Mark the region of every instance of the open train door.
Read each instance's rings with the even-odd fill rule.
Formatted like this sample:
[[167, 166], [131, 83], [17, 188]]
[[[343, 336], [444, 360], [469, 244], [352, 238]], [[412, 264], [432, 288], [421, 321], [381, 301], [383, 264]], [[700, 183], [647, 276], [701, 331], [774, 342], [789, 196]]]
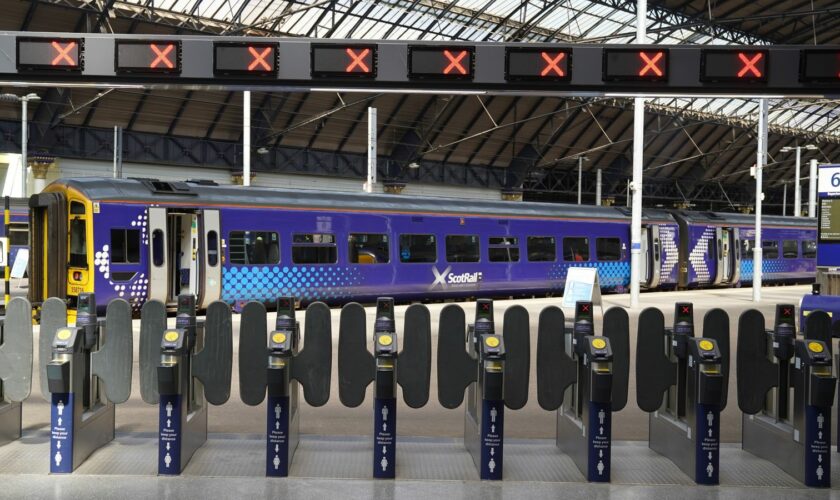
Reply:
[[30, 213], [30, 226], [31, 242], [29, 264], [29, 297], [31, 304], [41, 303], [50, 297], [65, 298], [67, 294], [68, 232], [68, 211], [66, 196], [61, 192], [35, 194], [29, 199]]
[[713, 283], [715, 285], [738, 283], [740, 276], [740, 271], [739, 230], [735, 228], [720, 227], [716, 229], [714, 248], [716, 267], [715, 277]]
[[159, 207], [149, 207], [150, 257], [149, 263], [150, 279], [149, 299], [162, 301], [168, 305], [175, 305], [178, 296], [182, 294], [193, 294], [197, 299], [198, 308], [204, 309], [211, 303], [219, 299], [221, 295], [221, 257], [219, 233], [220, 219], [218, 210], [170, 209]]
[[643, 288], [655, 288], [659, 286], [661, 273], [661, 247], [659, 226], [655, 224], [643, 225], [641, 231], [641, 256], [640, 283]]

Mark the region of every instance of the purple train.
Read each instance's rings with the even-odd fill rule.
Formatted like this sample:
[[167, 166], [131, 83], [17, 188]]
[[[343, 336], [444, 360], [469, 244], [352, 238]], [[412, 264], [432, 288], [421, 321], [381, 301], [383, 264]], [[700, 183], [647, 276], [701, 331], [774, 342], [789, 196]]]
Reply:
[[[365, 195], [219, 186], [205, 181], [169, 182], [147, 179], [82, 178], [58, 180], [30, 199], [31, 257], [29, 270], [31, 301], [39, 302], [50, 296], [67, 297], [71, 305], [80, 292], [97, 292], [99, 305], [121, 296], [138, 309], [145, 300], [156, 299], [172, 304], [179, 294], [193, 293], [202, 308], [218, 298], [237, 306], [249, 300], [271, 301], [279, 295], [293, 295], [305, 302], [320, 300], [332, 303], [373, 300], [386, 294], [403, 301], [457, 298], [561, 294], [569, 266], [597, 267], [602, 290], [621, 292], [629, 286], [630, 211], [624, 208], [485, 201], [462, 201], [390, 195]], [[647, 290], [712, 286], [738, 286], [752, 280], [752, 218], [742, 215], [644, 210], [642, 284]], [[763, 241], [765, 282], [809, 282], [815, 278], [815, 220], [767, 217]]]

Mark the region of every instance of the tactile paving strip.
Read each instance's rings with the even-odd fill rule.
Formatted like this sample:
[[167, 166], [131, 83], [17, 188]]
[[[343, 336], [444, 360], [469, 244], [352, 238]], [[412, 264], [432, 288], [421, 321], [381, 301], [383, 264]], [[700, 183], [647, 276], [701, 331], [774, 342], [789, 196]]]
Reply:
[[[301, 478], [367, 479], [372, 477], [372, 451], [369, 437], [333, 437], [302, 436], [289, 476]], [[397, 456], [397, 478], [404, 480], [438, 480], [477, 481], [478, 473], [461, 439], [399, 437]], [[184, 472], [185, 477], [264, 477], [265, 469], [264, 440], [254, 435], [215, 434], [196, 452]], [[551, 440], [508, 440], [505, 445], [504, 476], [505, 481], [584, 483], [584, 477], [577, 469], [570, 457], [560, 452]], [[76, 475], [125, 476], [155, 476], [157, 468], [157, 435], [144, 434], [119, 434], [114, 441], [98, 450], [76, 470]], [[693, 481], [668, 460], [652, 451], [643, 442], [618, 442], [613, 445], [612, 484], [694, 486]], [[737, 445], [723, 445], [721, 452], [721, 486], [744, 487], [803, 488], [796, 480], [775, 466], [744, 451]], [[43, 431], [29, 431], [22, 439], [0, 447], [0, 475], [46, 475], [49, 471], [49, 435]], [[840, 489], [840, 456], [834, 451], [832, 465], [832, 481], [835, 489]]]

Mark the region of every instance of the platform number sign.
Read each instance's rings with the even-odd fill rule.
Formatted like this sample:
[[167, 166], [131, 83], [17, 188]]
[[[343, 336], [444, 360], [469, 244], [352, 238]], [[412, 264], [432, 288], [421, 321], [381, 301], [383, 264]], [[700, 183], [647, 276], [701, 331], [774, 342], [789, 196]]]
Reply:
[[438, 79], [472, 79], [474, 71], [474, 47], [446, 47], [412, 46], [409, 50], [409, 78]]
[[769, 51], [765, 50], [703, 50], [701, 54], [701, 81], [708, 82], [767, 82], [767, 76]]
[[277, 44], [271, 43], [251, 43], [247, 42], [241, 43], [215, 43], [214, 48], [214, 74], [219, 75], [232, 75], [269, 77], [277, 75], [278, 51]]
[[60, 71], [68, 71], [81, 70], [82, 39], [23, 38], [17, 38], [17, 66], [19, 70]]
[[377, 52], [377, 45], [346, 45], [325, 44], [321, 45], [313, 45], [311, 53], [312, 77], [339, 77], [372, 78], [376, 76]]
[[822, 194], [840, 194], [840, 165], [823, 165], [819, 167], [818, 176], [818, 191]]
[[137, 73], [152, 73], [179, 74], [181, 70], [181, 41], [118, 41], [116, 49], [116, 72]]
[[508, 48], [506, 55], [506, 71], [505, 76], [508, 81], [567, 81], [571, 79], [571, 49], [531, 48]]
[[667, 81], [668, 77], [669, 57], [669, 52], [665, 49], [604, 49], [603, 70], [604, 80], [617, 82], [624, 81]]

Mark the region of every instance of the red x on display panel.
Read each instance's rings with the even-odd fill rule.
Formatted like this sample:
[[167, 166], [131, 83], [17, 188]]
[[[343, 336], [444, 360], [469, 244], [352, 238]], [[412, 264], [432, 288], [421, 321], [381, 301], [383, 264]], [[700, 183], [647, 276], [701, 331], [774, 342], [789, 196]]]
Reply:
[[21, 38], [17, 38], [17, 66], [19, 70], [81, 70], [82, 39]]
[[840, 82], [840, 50], [804, 50], [801, 54], [801, 62], [800, 79], [804, 82]]
[[278, 56], [277, 45], [272, 43], [215, 43], [214, 48], [214, 73], [218, 75], [269, 76], [275, 76], [277, 72]]
[[333, 77], [338, 76], [361, 77], [376, 77], [377, 49], [376, 45], [333, 45], [313, 45], [311, 54], [312, 70], [313, 77]]
[[604, 49], [603, 71], [604, 81], [667, 81], [668, 77], [669, 53], [667, 49]]
[[519, 48], [515, 47], [507, 49], [506, 60], [506, 80], [511, 81], [568, 81], [571, 77], [571, 49], [565, 49]]
[[474, 47], [438, 47], [414, 46], [409, 48], [409, 78], [471, 79], [474, 72]]
[[726, 49], [724, 50], [703, 50], [701, 57], [701, 81], [708, 82], [767, 82], [768, 57], [769, 50], [750, 50]]
[[177, 74], [181, 73], [181, 46], [180, 41], [117, 41], [116, 54], [116, 71], [130, 73], [154, 73]]

